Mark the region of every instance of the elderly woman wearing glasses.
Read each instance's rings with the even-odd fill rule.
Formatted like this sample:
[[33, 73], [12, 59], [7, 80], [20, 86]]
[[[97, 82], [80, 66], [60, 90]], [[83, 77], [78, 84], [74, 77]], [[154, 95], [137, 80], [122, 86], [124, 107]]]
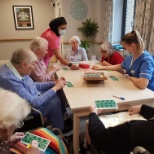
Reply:
[[[12, 133], [14, 132], [16, 128], [22, 127], [24, 123], [23, 122], [22, 120], [30, 113], [31, 109], [30, 105], [24, 99], [20, 98], [17, 94], [10, 91], [5, 90], [1, 88], [0, 89], [0, 98], [1, 102], [0, 107], [0, 153], [5, 154], [9, 154], [9, 146], [18, 141], [24, 137], [24, 133], [20, 132]], [[28, 151], [27, 150], [26, 154], [30, 154], [29, 152], [33, 150], [37, 152], [33, 154], [38, 154], [39, 151], [37, 147], [37, 141], [33, 141], [32, 144], [32, 145]]]
[[115, 51], [111, 43], [109, 42], [103, 42], [100, 47], [100, 51], [102, 55], [102, 59], [101, 61], [102, 65], [107, 66], [113, 65], [120, 64], [122, 63], [124, 59], [119, 53]]
[[81, 43], [80, 38], [77, 36], [73, 36], [69, 39], [71, 40], [69, 41], [72, 47], [67, 49], [64, 54], [64, 57], [67, 61], [72, 62], [88, 61], [87, 54], [86, 55], [86, 50], [78, 45], [82, 44]]

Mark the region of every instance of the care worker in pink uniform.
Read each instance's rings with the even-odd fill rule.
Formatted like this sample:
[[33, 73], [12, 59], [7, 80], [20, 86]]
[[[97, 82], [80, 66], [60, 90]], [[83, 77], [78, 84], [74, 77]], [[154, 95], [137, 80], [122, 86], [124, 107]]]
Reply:
[[56, 18], [50, 21], [49, 26], [51, 28], [49, 28], [44, 32], [41, 34], [41, 38], [42, 37], [48, 41], [48, 52], [44, 58], [44, 61], [47, 67], [48, 67], [49, 62], [53, 55], [55, 55], [56, 58], [63, 64], [68, 66], [73, 70], [79, 69], [78, 66], [75, 65], [69, 62], [63, 58], [60, 52], [60, 36], [65, 34], [67, 26], [67, 23], [64, 17], [60, 17]]

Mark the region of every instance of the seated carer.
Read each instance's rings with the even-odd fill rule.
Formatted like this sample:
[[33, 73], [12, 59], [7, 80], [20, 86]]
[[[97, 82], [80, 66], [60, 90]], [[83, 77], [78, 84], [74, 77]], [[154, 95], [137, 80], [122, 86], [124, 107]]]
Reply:
[[139, 32], [134, 30], [134, 31], [131, 32], [125, 35], [122, 39], [121, 44], [123, 45], [124, 49], [128, 50], [130, 54], [132, 54], [131, 56], [127, 56], [122, 64], [119, 64], [111, 66], [100, 66], [96, 65], [91, 69], [97, 70], [102, 69], [104, 70], [121, 71], [124, 69], [126, 74], [126, 77], [133, 82], [134, 85], [139, 88], [142, 89], [146, 88], [146, 87], [154, 91], [154, 61], [152, 56], [148, 51], [144, 50], [144, 44]]
[[[10, 91], [5, 90], [1, 88], [0, 89], [0, 101], [1, 99], [0, 106], [1, 106], [0, 109], [0, 153], [3, 154], [8, 154], [10, 153], [9, 148], [10, 146], [20, 140], [24, 137], [24, 133], [20, 132], [12, 133], [16, 130], [15, 129], [19, 128], [23, 125], [23, 121], [30, 112], [31, 110], [31, 108], [27, 101], [18, 96], [17, 94]], [[32, 143], [31, 147], [24, 153], [26, 154], [30, 154], [33, 150], [33, 154], [39, 154], [38, 146], [38, 142], [33, 140]]]
[[107, 42], [103, 42], [100, 47], [100, 51], [102, 55], [101, 65], [102, 64], [104, 66], [108, 66], [112, 65], [121, 64], [124, 60], [124, 59], [121, 55], [121, 54], [115, 51], [111, 43], [106, 41]]
[[[91, 106], [90, 109], [89, 122], [88, 127], [89, 137], [87, 134], [87, 140], [89, 144], [93, 144], [96, 148], [98, 152], [102, 151], [106, 153], [113, 154], [128, 154], [137, 146], [141, 146], [148, 150], [149, 152], [154, 153], [154, 130], [153, 132], [154, 126], [154, 119], [153, 121], [154, 113], [154, 108], [146, 105], [138, 105], [140, 106], [135, 106], [131, 107], [128, 111], [130, 115], [138, 113], [148, 120], [135, 120], [122, 124], [112, 127], [105, 128], [104, 124], [101, 121], [97, 115], [97, 114], [101, 112], [99, 108], [98, 110], [95, 106]], [[90, 140], [89, 138], [90, 135]]]
[[51, 67], [47, 69], [47, 67], [44, 62], [43, 58], [46, 54], [48, 50], [48, 41], [45, 39], [40, 37], [36, 37], [31, 41], [30, 45], [30, 49], [34, 52], [37, 57], [38, 60], [34, 63], [35, 69], [32, 70], [31, 75], [30, 75], [33, 80], [39, 82], [41, 82], [53, 80], [53, 76], [54, 74], [58, 69], [58, 67]]
[[88, 61], [88, 56], [87, 58], [86, 50], [82, 47], [80, 47], [81, 42], [79, 37], [77, 36], [72, 36], [70, 39], [71, 48], [66, 49], [65, 54], [64, 52], [64, 57], [67, 61], [72, 62]]
[[0, 87], [5, 88], [3, 89], [10, 90], [16, 92], [19, 96], [25, 99], [29, 102], [31, 106], [37, 109], [42, 112], [43, 115], [53, 127], [56, 127], [63, 131], [64, 125], [63, 115], [66, 110], [64, 106], [62, 101], [60, 99], [57, 94], [57, 91], [64, 87], [66, 83], [65, 79], [63, 78], [58, 79], [55, 83], [53, 82], [34, 82], [30, 77], [31, 72], [34, 68], [36, 66], [34, 65], [37, 60], [37, 58], [35, 54], [29, 49], [18, 49], [14, 51], [10, 62], [7, 63], [0, 67]]

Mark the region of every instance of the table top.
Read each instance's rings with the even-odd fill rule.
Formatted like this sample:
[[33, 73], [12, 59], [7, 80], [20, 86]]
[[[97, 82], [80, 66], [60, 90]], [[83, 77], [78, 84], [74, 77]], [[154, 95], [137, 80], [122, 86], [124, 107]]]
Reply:
[[[135, 87], [133, 83], [123, 75], [120, 73], [116, 71], [97, 71], [100, 72], [104, 72], [105, 75], [108, 79], [104, 81], [96, 82], [88, 82], [83, 80], [83, 70], [69, 70], [71, 69], [66, 70], [60, 69], [62, 70], [57, 71], [57, 76], [60, 77], [62, 76], [66, 78], [66, 80], [72, 82], [73, 86], [74, 87], [69, 87], [65, 86], [63, 90], [68, 100], [70, 106], [72, 110], [78, 110], [89, 107], [89, 106], [93, 105], [95, 100], [106, 99], [114, 99], [119, 105], [119, 103], [132, 102], [136, 101], [153, 99], [154, 101], [154, 92], [148, 89], [147, 88], [142, 90]], [[112, 95], [125, 98], [125, 100], [117, 99], [119, 98], [114, 98]], [[113, 76], [119, 79], [114, 81], [114, 80], [109, 77]]]

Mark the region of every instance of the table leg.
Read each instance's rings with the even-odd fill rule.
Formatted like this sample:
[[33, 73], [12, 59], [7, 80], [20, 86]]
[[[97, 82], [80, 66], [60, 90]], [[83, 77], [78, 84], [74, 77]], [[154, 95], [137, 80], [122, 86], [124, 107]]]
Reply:
[[77, 114], [78, 113], [74, 112], [73, 117], [73, 144], [74, 154], [79, 154], [79, 138], [80, 124], [80, 119]]

